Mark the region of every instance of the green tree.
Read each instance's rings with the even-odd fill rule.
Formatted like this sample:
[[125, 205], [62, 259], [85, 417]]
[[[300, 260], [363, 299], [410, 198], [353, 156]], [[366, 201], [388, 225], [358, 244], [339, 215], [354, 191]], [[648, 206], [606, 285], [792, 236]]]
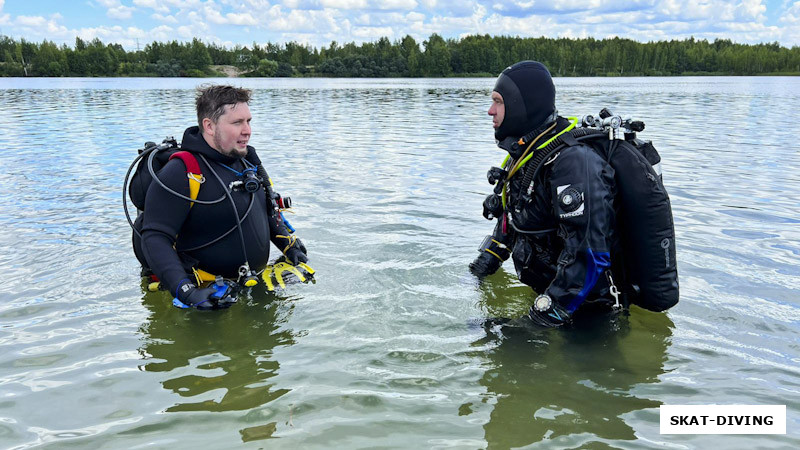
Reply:
[[413, 37], [407, 35], [400, 41], [400, 53], [402, 58], [405, 59], [408, 71], [408, 75], [412, 77], [418, 77], [422, 75], [421, 64], [421, 52], [419, 46]]
[[203, 42], [196, 38], [194, 38], [189, 46], [183, 66], [184, 69], [193, 69], [201, 71], [206, 71], [213, 62], [207, 47]]
[[254, 76], [263, 77], [270, 77], [275, 76], [278, 70], [279, 64], [275, 61], [270, 60], [266, 59], [262, 59], [259, 63], [258, 67], [254, 72]]
[[45, 40], [39, 47], [31, 61], [32, 73], [37, 76], [54, 77], [62, 76], [66, 73], [67, 67], [67, 62], [66, 57], [62, 51], [53, 43]]
[[436, 77], [447, 76], [452, 74], [451, 59], [451, 54], [447, 44], [442, 37], [435, 33], [430, 36], [428, 40], [424, 42], [425, 50], [422, 62], [422, 71], [424, 75]]
[[293, 76], [293, 67], [289, 64], [284, 62], [280, 62], [274, 75], [274, 76], [279, 77], [289, 77]]

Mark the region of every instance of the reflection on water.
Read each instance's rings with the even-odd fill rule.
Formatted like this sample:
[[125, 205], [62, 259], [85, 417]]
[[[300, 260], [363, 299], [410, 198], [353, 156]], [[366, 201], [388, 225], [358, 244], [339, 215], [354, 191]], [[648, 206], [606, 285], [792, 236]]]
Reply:
[[[166, 409], [167, 412], [188, 411], [225, 411], [248, 410], [267, 403], [285, 394], [288, 390], [277, 388], [270, 380], [278, 372], [279, 364], [273, 357], [274, 347], [293, 345], [296, 335], [285, 327], [292, 310], [291, 302], [273, 297], [266, 308], [234, 308], [227, 314], [186, 313], [171, 306], [166, 292], [144, 294], [143, 303], [150, 312], [149, 320], [140, 327], [144, 345], [138, 350], [145, 356], [144, 371], [164, 373], [163, 387], [179, 396], [182, 400]], [[267, 294], [256, 294], [256, 298], [248, 301], [267, 303]]]
[[479, 382], [487, 388], [487, 397], [495, 401], [488, 424], [483, 425], [488, 448], [514, 448], [536, 443], [562, 448], [584, 447], [592, 443], [637, 439], [636, 430], [627, 422], [630, 413], [659, 407], [661, 402], [636, 393], [641, 384], [657, 383], [662, 373], [673, 325], [667, 316], [639, 311], [631, 317], [620, 317], [612, 323], [602, 322], [573, 331], [555, 330], [504, 329], [502, 341], [487, 355], [492, 365]]
[[[491, 364], [479, 382], [488, 389], [483, 400], [494, 404], [489, 420], [484, 426], [486, 440], [490, 449], [516, 448], [536, 443], [557, 448], [584, 447], [593, 443], [637, 440], [636, 430], [626, 421], [631, 412], [641, 412], [658, 407], [662, 402], [639, 394], [641, 384], [658, 383], [663, 372], [674, 325], [667, 315], [652, 313], [635, 307], [633, 313], [619, 316], [610, 322], [604, 319], [581, 324], [579, 328], [568, 330], [538, 328], [523, 321], [504, 326], [495, 325], [487, 329], [487, 336], [475, 342], [472, 346], [491, 348], [485, 353]], [[511, 274], [490, 277], [481, 287], [483, 305], [491, 317], [516, 317], [525, 313], [529, 306], [530, 289], [518, 283]], [[462, 405], [468, 411], [472, 404]]]
[[[289, 218], [308, 248], [318, 283], [291, 285], [277, 296], [257, 287], [229, 310], [209, 313], [174, 309], [166, 293], [142, 294], [137, 263], [130, 250], [130, 234], [120, 204], [122, 177], [142, 143], [180, 135], [192, 123], [195, 79], [0, 79], [0, 268], [5, 276], [0, 292], [0, 448], [94, 448], [262, 448], [513, 448], [800, 448], [800, 372], [798, 368], [800, 219], [800, 158], [793, 129], [785, 125], [786, 114], [800, 103], [800, 78], [724, 77], [710, 78], [556, 79], [559, 110], [567, 116], [598, 112], [603, 106], [648, 124], [641, 138], [652, 139], [663, 157], [664, 177], [675, 215], [682, 301], [665, 315], [636, 309], [613, 324], [573, 331], [487, 331], [473, 324], [487, 317], [515, 317], [527, 311], [532, 291], [516, 281], [511, 263], [479, 285], [467, 270], [480, 242], [493, 226], [479, 215], [489, 189], [484, 173], [504, 158], [494, 145], [487, 111], [493, 79], [396, 80], [236, 79], [254, 90], [252, 140], [280, 192], [293, 198], [297, 214]], [[659, 434], [658, 404], [787, 404], [789, 436], [675, 436]]]

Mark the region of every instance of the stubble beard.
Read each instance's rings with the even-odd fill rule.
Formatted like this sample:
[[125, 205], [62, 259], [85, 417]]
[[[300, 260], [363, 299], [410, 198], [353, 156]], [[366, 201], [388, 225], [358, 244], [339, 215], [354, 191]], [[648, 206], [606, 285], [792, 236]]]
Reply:
[[232, 157], [239, 157], [239, 158], [247, 156], [247, 148], [241, 149], [235, 147], [226, 150], [223, 146], [219, 139], [214, 135], [214, 142], [217, 149], [219, 149], [219, 152], [225, 156]]

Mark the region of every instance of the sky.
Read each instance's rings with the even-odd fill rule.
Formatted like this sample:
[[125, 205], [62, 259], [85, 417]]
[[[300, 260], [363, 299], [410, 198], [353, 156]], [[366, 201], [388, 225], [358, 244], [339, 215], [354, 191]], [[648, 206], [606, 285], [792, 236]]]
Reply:
[[745, 43], [777, 42], [786, 47], [800, 46], [800, 0], [512, 0], [273, 0], [0, 0], [0, 35], [37, 42], [47, 39], [58, 44], [74, 45], [76, 36], [86, 40], [98, 38], [105, 43], [119, 43], [130, 52], [153, 41], [189, 41], [193, 38], [225, 46], [296, 42], [319, 48], [335, 41], [339, 43], [374, 41], [384, 36], [394, 41], [410, 34], [420, 43], [433, 33], [455, 39], [472, 34], [532, 37], [604, 38], [617, 36], [642, 42], [690, 38], [713, 40], [719, 38]]

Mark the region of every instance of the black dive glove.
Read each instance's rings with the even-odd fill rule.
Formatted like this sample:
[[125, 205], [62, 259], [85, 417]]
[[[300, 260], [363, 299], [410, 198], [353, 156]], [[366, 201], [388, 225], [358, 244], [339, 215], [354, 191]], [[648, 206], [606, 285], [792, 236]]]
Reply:
[[218, 309], [227, 308], [236, 302], [235, 291], [234, 287], [226, 281], [223, 286], [219, 287], [215, 283], [205, 288], [199, 288], [191, 282], [184, 283], [177, 289], [177, 296], [178, 300], [188, 307], [193, 307], [201, 310]]
[[480, 254], [469, 266], [470, 272], [480, 278], [493, 274], [499, 269], [503, 262], [509, 258], [511, 254], [507, 246], [491, 235], [485, 238], [479, 249]]
[[544, 327], [553, 328], [564, 326], [571, 322], [571, 314], [564, 308], [556, 302], [554, 302], [547, 294], [543, 294], [536, 297], [534, 304], [528, 312], [528, 316], [534, 324]]
[[308, 258], [305, 251], [305, 248], [302, 244], [298, 238], [296, 244], [288, 249], [285, 254], [287, 261], [293, 265], [297, 265], [299, 263], [308, 263]]
[[469, 264], [469, 269], [471, 273], [479, 278], [483, 278], [496, 272], [504, 262], [488, 252], [482, 252], [474, 261]]
[[298, 248], [302, 251], [303, 254], [307, 256], [307, 249], [299, 238], [296, 238], [294, 246]]
[[273, 241], [278, 248], [280, 248], [287, 262], [292, 265], [296, 265], [300, 263], [308, 263], [307, 251], [306, 248], [300, 239], [286, 231], [287, 234], [277, 234]]

